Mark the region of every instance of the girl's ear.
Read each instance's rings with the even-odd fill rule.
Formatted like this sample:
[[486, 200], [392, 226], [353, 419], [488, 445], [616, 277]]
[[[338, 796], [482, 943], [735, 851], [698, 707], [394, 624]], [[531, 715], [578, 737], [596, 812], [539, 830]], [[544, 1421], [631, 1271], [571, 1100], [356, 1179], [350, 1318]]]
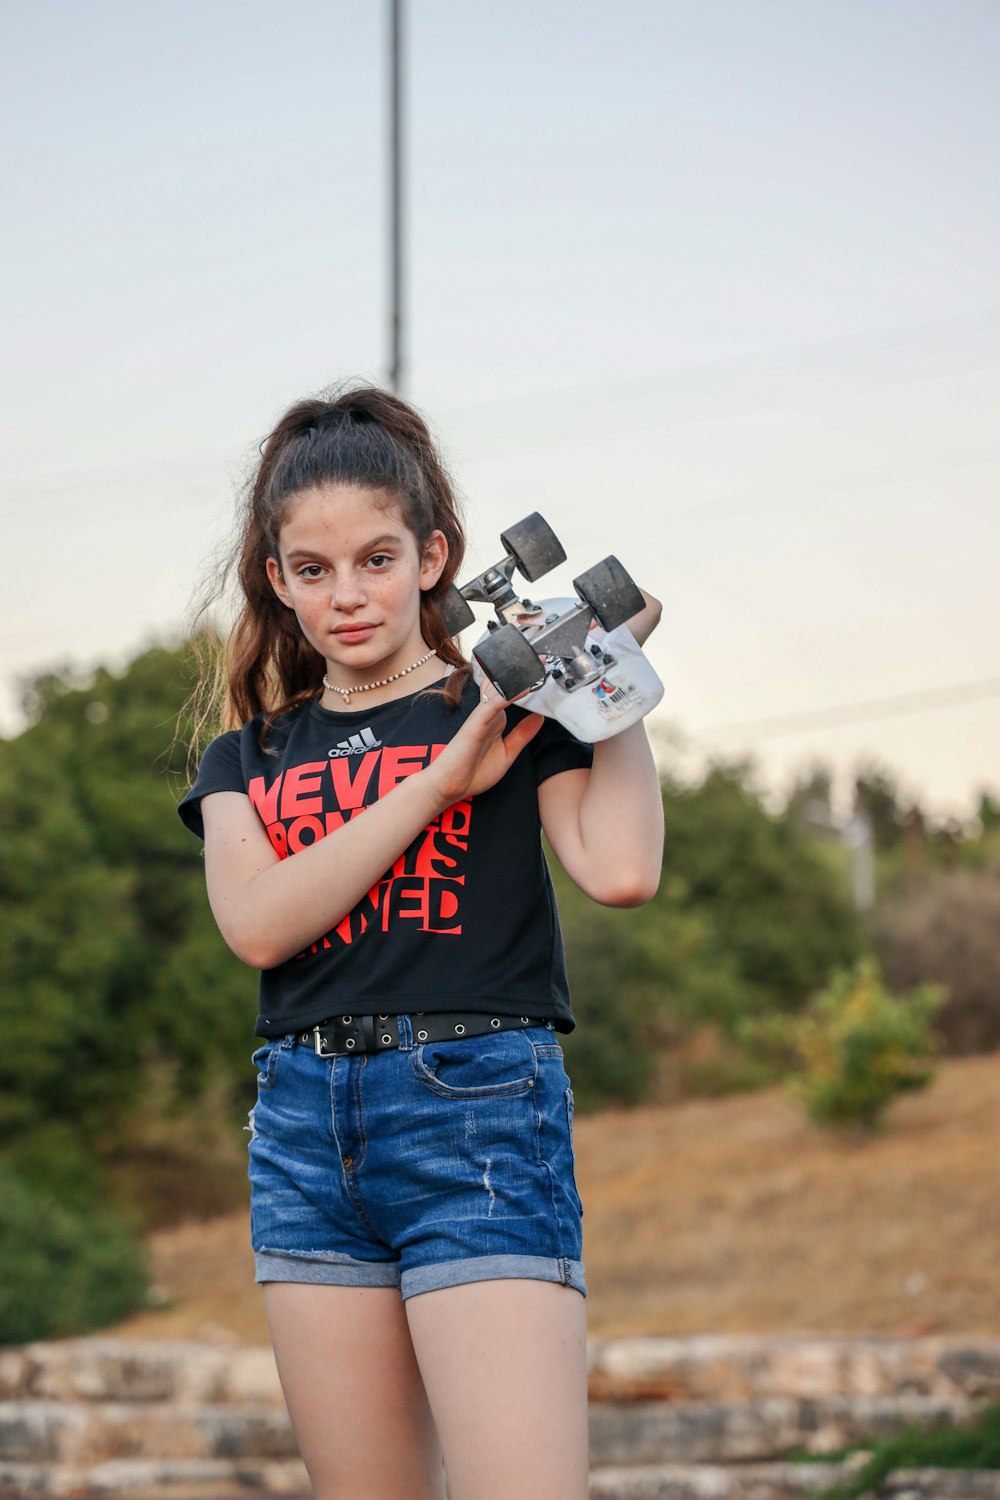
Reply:
[[266, 571], [268, 579], [278, 599], [288, 608], [292, 608], [291, 599], [277, 558], [269, 555], [266, 560]]
[[420, 574], [420, 588], [422, 592], [431, 590], [438, 581], [448, 560], [448, 546], [447, 539], [441, 531], [434, 530], [429, 537], [422, 556]]

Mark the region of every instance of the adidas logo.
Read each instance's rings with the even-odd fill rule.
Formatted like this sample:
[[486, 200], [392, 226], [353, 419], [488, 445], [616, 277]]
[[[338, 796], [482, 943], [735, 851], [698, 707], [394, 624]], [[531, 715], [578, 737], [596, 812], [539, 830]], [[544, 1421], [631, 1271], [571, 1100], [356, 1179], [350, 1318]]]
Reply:
[[347, 739], [339, 742], [328, 751], [328, 757], [333, 758], [364, 754], [369, 751], [382, 748], [382, 742], [375, 737], [369, 726], [358, 733], [351, 734]]

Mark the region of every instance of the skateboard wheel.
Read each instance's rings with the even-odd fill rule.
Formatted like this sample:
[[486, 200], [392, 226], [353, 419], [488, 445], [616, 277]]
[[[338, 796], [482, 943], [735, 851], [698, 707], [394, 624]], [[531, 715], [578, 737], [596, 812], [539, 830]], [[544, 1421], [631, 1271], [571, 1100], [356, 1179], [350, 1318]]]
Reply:
[[501, 543], [509, 556], [514, 558], [517, 569], [530, 581], [536, 580], [566, 559], [566, 553], [555, 534], [539, 513], [534, 512], [501, 534]]
[[506, 624], [474, 647], [474, 654], [484, 672], [505, 699], [511, 699], [541, 684], [545, 676], [545, 669], [539, 657], [521, 632], [513, 624]]
[[452, 583], [434, 600], [437, 604], [448, 635], [455, 636], [475, 621], [475, 615], [468, 602], [457, 587]]
[[602, 629], [610, 632], [644, 608], [645, 601], [638, 587], [616, 557], [609, 556], [572, 581], [573, 587], [584, 602], [588, 604]]

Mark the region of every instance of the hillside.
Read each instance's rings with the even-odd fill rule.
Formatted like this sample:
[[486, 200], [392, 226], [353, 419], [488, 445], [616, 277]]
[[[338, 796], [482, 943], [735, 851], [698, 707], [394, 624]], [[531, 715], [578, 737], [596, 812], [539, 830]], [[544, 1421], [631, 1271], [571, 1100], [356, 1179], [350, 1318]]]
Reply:
[[[835, 1139], [808, 1123], [780, 1090], [577, 1117], [575, 1131], [579, 1185], [584, 1202], [589, 1328], [595, 1336], [710, 1332], [973, 1333], [1000, 1334], [1000, 1055], [943, 1062], [931, 1087], [894, 1105], [884, 1135], [869, 1141]], [[150, 1244], [156, 1279], [169, 1304], [131, 1319], [113, 1332], [136, 1337], [213, 1337], [266, 1343], [267, 1334], [249, 1253], [247, 1215], [243, 1211], [159, 1231]]]

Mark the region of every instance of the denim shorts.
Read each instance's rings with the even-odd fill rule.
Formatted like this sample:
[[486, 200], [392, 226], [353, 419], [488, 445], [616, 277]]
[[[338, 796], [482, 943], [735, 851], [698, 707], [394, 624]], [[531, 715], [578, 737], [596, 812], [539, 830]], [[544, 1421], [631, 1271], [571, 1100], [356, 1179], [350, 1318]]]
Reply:
[[250, 1116], [251, 1221], [257, 1280], [400, 1288], [402, 1298], [462, 1283], [501, 1278], [528, 1278], [559, 1282], [587, 1295], [582, 1255], [582, 1205], [574, 1176], [573, 1095], [560, 1044], [551, 1024], [415, 1045], [409, 1015], [398, 1019], [400, 1047], [382, 1051], [323, 1058], [291, 1036], [268, 1041], [253, 1055], [258, 1071], [258, 1101]]

